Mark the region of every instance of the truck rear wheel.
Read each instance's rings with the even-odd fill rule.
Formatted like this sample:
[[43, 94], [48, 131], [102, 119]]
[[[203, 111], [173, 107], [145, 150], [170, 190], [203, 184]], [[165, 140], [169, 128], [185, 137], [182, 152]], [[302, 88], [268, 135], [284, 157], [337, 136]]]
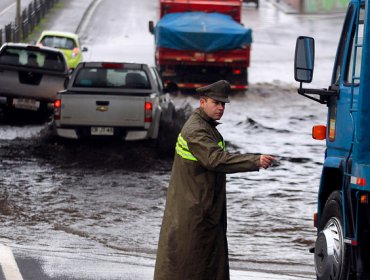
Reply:
[[315, 254], [314, 258], [315, 262], [315, 267], [318, 280], [325, 280], [329, 279], [336, 280], [347, 280], [348, 278], [350, 256], [348, 248], [344, 241], [342, 206], [342, 194], [338, 191], [334, 191], [329, 197], [325, 205], [320, 222], [318, 235], [315, 246]]

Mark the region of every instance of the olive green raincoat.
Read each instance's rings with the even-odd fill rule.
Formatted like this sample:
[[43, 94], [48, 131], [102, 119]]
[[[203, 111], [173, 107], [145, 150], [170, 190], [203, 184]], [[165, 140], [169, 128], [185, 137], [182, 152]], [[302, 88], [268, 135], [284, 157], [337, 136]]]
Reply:
[[159, 280], [222, 280], [229, 279], [228, 251], [226, 236], [226, 173], [253, 171], [259, 170], [259, 155], [250, 155], [232, 154], [225, 151], [222, 146], [223, 138], [216, 128], [217, 122], [209, 118], [199, 107], [191, 116], [182, 129], [180, 136], [186, 142], [188, 150], [193, 157], [181, 154], [178, 148], [175, 156], [160, 235], [157, 254], [154, 279]]

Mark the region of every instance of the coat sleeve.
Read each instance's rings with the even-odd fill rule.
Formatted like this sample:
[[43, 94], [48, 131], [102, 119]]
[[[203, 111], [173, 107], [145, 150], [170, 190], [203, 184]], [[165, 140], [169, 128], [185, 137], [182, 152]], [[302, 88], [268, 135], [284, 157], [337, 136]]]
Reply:
[[259, 167], [260, 155], [242, 154], [234, 154], [223, 150], [214, 139], [213, 140], [205, 128], [199, 128], [192, 132], [186, 140], [190, 151], [203, 167], [209, 170], [218, 172], [231, 173], [253, 171], [258, 171]]

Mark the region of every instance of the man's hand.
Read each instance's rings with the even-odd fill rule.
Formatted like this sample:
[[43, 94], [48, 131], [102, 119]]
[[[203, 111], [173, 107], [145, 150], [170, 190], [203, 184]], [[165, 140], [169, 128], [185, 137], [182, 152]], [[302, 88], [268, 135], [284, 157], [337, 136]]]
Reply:
[[260, 167], [264, 168], [265, 169], [266, 169], [272, 165], [276, 160], [277, 159], [272, 156], [268, 155], [261, 155], [260, 158]]

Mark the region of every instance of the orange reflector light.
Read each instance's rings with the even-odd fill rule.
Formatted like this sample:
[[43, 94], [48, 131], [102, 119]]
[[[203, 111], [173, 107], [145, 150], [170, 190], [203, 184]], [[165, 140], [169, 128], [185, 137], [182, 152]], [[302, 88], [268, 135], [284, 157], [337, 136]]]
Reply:
[[322, 140], [326, 139], [326, 126], [322, 125], [315, 125], [317, 126], [313, 126], [312, 131], [312, 135], [313, 139], [318, 140]]
[[314, 213], [314, 218], [313, 219], [314, 223], [314, 227], [317, 228], [318, 222], [318, 213], [316, 213], [318, 212]]
[[360, 177], [356, 178], [356, 184], [360, 186], [366, 186], [366, 179], [364, 178], [358, 178]]
[[365, 194], [360, 196], [360, 200], [361, 204], [367, 204], [368, 202], [368, 196]]

